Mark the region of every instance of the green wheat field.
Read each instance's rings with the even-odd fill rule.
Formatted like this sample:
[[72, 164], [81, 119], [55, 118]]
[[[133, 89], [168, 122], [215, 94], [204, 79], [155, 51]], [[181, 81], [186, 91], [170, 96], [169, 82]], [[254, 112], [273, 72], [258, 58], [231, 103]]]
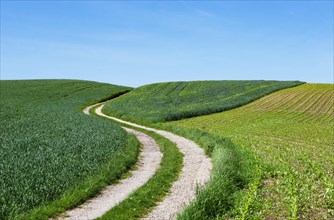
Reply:
[[[105, 120], [96, 116], [87, 116], [81, 112], [86, 106], [105, 101], [103, 113], [136, 123], [172, 132], [195, 141], [212, 158], [213, 168], [210, 180], [204, 188], [199, 188], [195, 199], [177, 215], [178, 219], [334, 219], [334, 84], [311, 84], [298, 81], [266, 81], [262, 80], [236, 81], [200, 81], [156, 83], [135, 88], [80, 80], [0, 80], [0, 87], [0, 219], [49, 219], [71, 208], [78, 206], [90, 198], [96, 196], [103, 187], [125, 178], [136, 162], [141, 147], [137, 139], [123, 130], [120, 124]], [[134, 193], [132, 197], [108, 212], [102, 219], [138, 219], [142, 217], [167, 195], [172, 184], [177, 178], [182, 166], [182, 155], [173, 144], [159, 136], [150, 134], [159, 144], [164, 156], [162, 166], [151, 181]]]

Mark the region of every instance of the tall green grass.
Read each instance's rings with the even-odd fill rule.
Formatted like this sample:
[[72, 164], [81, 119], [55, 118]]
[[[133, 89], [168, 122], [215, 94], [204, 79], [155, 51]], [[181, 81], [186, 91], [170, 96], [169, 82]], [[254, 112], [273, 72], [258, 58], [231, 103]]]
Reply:
[[138, 152], [138, 142], [134, 139], [130, 140], [128, 134], [117, 125], [97, 118], [84, 115], [81, 111], [85, 106], [127, 92], [131, 88], [85, 81], [67, 80], [23, 80], [21, 81], [0, 81], [1, 100], [0, 117], [1, 121], [0, 134], [0, 219], [14, 219], [29, 212], [31, 218], [45, 218], [81, 202], [96, 193], [98, 189], [121, 175], [129, 166], [135, 162]]
[[247, 201], [252, 199], [245, 190], [252, 186], [256, 187], [259, 180], [265, 177], [263, 170], [269, 169], [262, 162], [258, 157], [249, 150], [241, 148], [228, 139], [202, 131], [198, 129], [183, 128], [165, 124], [159, 124], [158, 126], [193, 140], [201, 146], [212, 159], [213, 164], [213, 168], [210, 180], [203, 190], [199, 190], [195, 200], [178, 215], [177, 219], [197, 220], [212, 219], [220, 219], [239, 218], [243, 215], [246, 216], [250, 210], [247, 205]]
[[129, 93], [106, 104], [104, 110], [106, 113], [126, 119], [139, 122], [160, 122], [177, 120], [201, 115], [205, 115], [238, 107], [278, 90], [302, 84], [298, 81], [266, 81], [260, 80], [258, 81], [203, 81], [181, 82], [160, 83], [143, 86], [135, 89]]

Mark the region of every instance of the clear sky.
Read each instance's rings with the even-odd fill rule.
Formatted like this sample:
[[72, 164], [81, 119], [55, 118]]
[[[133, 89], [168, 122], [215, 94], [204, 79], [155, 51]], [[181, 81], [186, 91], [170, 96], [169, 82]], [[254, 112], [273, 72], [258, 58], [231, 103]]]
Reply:
[[1, 79], [44, 79], [48, 78], [81, 79], [112, 83], [121, 85], [136, 86], [160, 81], [201, 80], [259, 79], [296, 80], [310, 82], [333, 83], [333, 1], [213, 1], [209, 2], [175, 1], [55, 1], [17, 1], [1, 0]]

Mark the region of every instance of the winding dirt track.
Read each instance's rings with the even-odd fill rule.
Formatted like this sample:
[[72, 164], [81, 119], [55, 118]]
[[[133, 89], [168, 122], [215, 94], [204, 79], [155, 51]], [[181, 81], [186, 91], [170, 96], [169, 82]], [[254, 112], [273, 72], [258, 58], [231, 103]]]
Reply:
[[[182, 137], [166, 131], [154, 129], [126, 121], [106, 115], [101, 111], [105, 103], [100, 103], [90, 106], [83, 110], [84, 114], [89, 114], [90, 109], [100, 105], [96, 110], [96, 114], [101, 116], [124, 124], [154, 132], [168, 139], [176, 144], [179, 149], [184, 155], [183, 162], [183, 166], [178, 180], [174, 182], [170, 192], [144, 219], [175, 219], [177, 214], [195, 197], [197, 187], [204, 186], [206, 182], [210, 179], [210, 174], [212, 167], [211, 159], [205, 155], [204, 150], [191, 140]], [[127, 131], [136, 135], [140, 142], [144, 145], [143, 150], [140, 156], [140, 163], [143, 163], [144, 158], [148, 158], [145, 164], [154, 168], [148, 172], [139, 168], [139, 169], [133, 172], [131, 177], [123, 180], [118, 184], [110, 186], [103, 190], [100, 196], [88, 201], [80, 207], [66, 212], [64, 216], [68, 215], [68, 219], [93, 219], [101, 216], [128, 196], [132, 192], [145, 183], [153, 174], [159, 166], [162, 156], [154, 140], [150, 137], [140, 132], [124, 127]], [[150, 163], [149, 159], [153, 159]]]
[[96, 109], [96, 114], [122, 123], [154, 132], [168, 139], [176, 144], [180, 151], [184, 154], [182, 170], [178, 180], [173, 183], [170, 194], [166, 196], [164, 200], [157, 205], [144, 219], [175, 219], [177, 213], [181, 211], [195, 197], [196, 191], [196, 187], [202, 187], [210, 178], [210, 174], [212, 167], [211, 159], [205, 155], [204, 150], [191, 140], [185, 138], [166, 131], [154, 129], [126, 121], [106, 115], [102, 112], [103, 104]]
[[[100, 194], [100, 195], [88, 201], [81, 206], [77, 208], [68, 211], [63, 214], [64, 218], [60, 219], [75, 220], [89, 220], [97, 218], [101, 216], [109, 210], [125, 199], [134, 191], [146, 183], [154, 174], [158, 168], [160, 164], [163, 155], [162, 154], [157, 144], [153, 138], [143, 133], [129, 128], [123, 127], [128, 133], [134, 134], [142, 145], [142, 150], [139, 155], [139, 160], [137, 163], [137, 168], [135, 171], [131, 171], [131, 176], [127, 178], [122, 180], [117, 184], [106, 187]], [[96, 105], [86, 108], [84, 111], [85, 114], [89, 114], [89, 109]]]

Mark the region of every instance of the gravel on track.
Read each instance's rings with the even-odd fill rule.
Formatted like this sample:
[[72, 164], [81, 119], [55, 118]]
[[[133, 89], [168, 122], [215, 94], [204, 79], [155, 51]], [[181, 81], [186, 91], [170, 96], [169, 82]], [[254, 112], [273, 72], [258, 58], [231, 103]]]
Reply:
[[[89, 220], [97, 218], [103, 215], [109, 210], [125, 199], [134, 191], [146, 183], [154, 174], [159, 167], [163, 156], [161, 152], [159, 147], [153, 138], [143, 133], [129, 128], [123, 127], [126, 131], [130, 133], [135, 135], [142, 145], [142, 149], [139, 155], [139, 159], [136, 165], [137, 169], [131, 172], [131, 176], [125, 179], [122, 179], [119, 183], [108, 186], [96, 197], [88, 201], [82, 205], [76, 208], [63, 213], [59, 219], [76, 220]], [[84, 113], [89, 114], [89, 110], [85, 109]]]
[[145, 217], [142, 219], [175, 219], [177, 214], [178, 213], [195, 198], [197, 187], [203, 187], [210, 178], [210, 175], [212, 167], [211, 159], [205, 155], [205, 151], [193, 141], [166, 131], [155, 129], [129, 122], [113, 117], [106, 115], [102, 112], [103, 104], [96, 109], [96, 114], [119, 122], [150, 131], [152, 131], [168, 139], [176, 144], [179, 149], [184, 155], [183, 162], [183, 166], [178, 180], [174, 182], [169, 194]]
[[[154, 132], [168, 139], [177, 145], [180, 151], [184, 154], [182, 170], [177, 181], [174, 182], [169, 194], [160, 202], [152, 210], [144, 219], [160, 220], [175, 219], [177, 214], [191, 202], [195, 198], [197, 187], [203, 187], [209, 181], [212, 168], [211, 159], [205, 155], [205, 151], [193, 141], [166, 131], [155, 129], [129, 122], [103, 114], [102, 109], [105, 103], [99, 103], [88, 107], [82, 111], [88, 115], [91, 108], [98, 106], [95, 110], [97, 115], [131, 126]], [[127, 131], [137, 136], [138, 140], [143, 144], [143, 147], [138, 164], [138, 170], [132, 171], [132, 176], [126, 179], [121, 180], [118, 184], [112, 185], [103, 190], [100, 195], [88, 201], [80, 207], [68, 211], [64, 213], [65, 219], [72, 220], [76, 220], [93, 219], [101, 216], [109, 210], [125, 199], [135, 190], [147, 182], [153, 175], [158, 168], [160, 164], [162, 156], [158, 146], [155, 142], [153, 138], [145, 134], [129, 128], [123, 127]]]

